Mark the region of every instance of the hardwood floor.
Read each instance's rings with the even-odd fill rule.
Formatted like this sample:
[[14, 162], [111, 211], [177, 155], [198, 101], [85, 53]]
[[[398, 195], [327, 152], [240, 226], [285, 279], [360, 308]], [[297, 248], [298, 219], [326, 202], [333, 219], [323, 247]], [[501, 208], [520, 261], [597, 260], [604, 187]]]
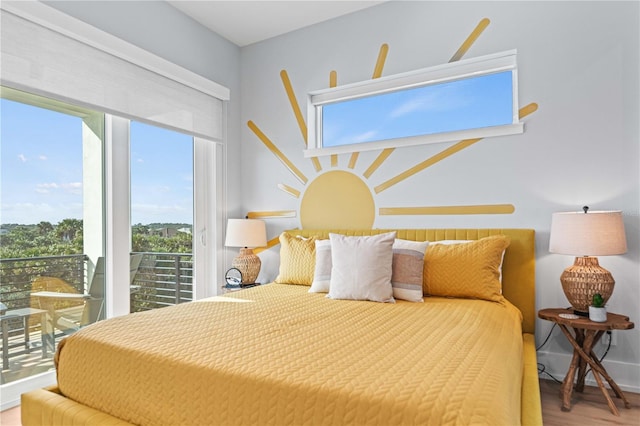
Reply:
[[612, 414], [599, 388], [588, 386], [583, 393], [574, 392], [572, 396], [572, 410], [564, 413], [561, 409], [560, 384], [550, 380], [540, 380], [542, 409], [544, 425], [555, 426], [587, 426], [610, 425], [640, 426], [640, 394], [624, 392], [631, 405], [631, 409], [626, 409], [620, 399], [615, 398], [612, 392], [610, 393], [620, 413], [619, 417]]
[[21, 424], [20, 410], [20, 406], [0, 412], [0, 425], [5, 426], [20, 426]]
[[[540, 380], [544, 426], [587, 426], [610, 425], [640, 426], [640, 394], [624, 392], [631, 404], [631, 409], [624, 408], [620, 400], [613, 398], [620, 412], [620, 418], [610, 412], [605, 400], [597, 387], [586, 387], [584, 394], [574, 394], [571, 412], [561, 412], [560, 384], [547, 380]], [[0, 413], [0, 425], [5, 426], [20, 426], [20, 407], [16, 407]]]

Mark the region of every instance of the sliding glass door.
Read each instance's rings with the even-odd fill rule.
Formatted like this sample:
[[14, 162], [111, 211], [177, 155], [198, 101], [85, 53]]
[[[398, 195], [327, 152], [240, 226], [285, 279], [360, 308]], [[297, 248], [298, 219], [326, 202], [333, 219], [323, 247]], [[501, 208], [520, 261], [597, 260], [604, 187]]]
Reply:
[[2, 306], [2, 364], [1, 383], [5, 384], [53, 369], [53, 354], [61, 339], [83, 327], [104, 317], [105, 296], [104, 261], [105, 234], [103, 160], [104, 115], [38, 96], [3, 87], [0, 103], [1, 134], [0, 299]]
[[169, 130], [137, 122], [130, 123], [131, 233], [132, 237], [131, 274], [131, 312], [135, 312], [163, 307], [193, 300], [193, 264], [194, 194], [194, 144], [193, 137]]

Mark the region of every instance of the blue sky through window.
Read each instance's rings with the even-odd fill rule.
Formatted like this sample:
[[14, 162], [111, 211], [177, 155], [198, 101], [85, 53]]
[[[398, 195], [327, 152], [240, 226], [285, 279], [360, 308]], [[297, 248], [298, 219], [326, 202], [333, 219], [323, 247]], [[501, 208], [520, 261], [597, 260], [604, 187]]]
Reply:
[[77, 117], [4, 99], [1, 99], [0, 161], [1, 166], [0, 223], [34, 224], [43, 221], [57, 223], [66, 218], [82, 218], [82, 119]]
[[513, 116], [512, 71], [497, 73], [381, 94], [323, 105], [322, 117], [323, 147], [329, 147], [430, 134], [493, 126], [512, 124]]
[[131, 128], [131, 224], [166, 223], [193, 223], [193, 137], [154, 126], [132, 121]]
[[[82, 167], [82, 118], [0, 98], [0, 223], [36, 224], [43, 220], [55, 224], [66, 218], [82, 219]], [[157, 222], [193, 223], [193, 144], [190, 136], [152, 126], [132, 122], [131, 137], [132, 224]]]

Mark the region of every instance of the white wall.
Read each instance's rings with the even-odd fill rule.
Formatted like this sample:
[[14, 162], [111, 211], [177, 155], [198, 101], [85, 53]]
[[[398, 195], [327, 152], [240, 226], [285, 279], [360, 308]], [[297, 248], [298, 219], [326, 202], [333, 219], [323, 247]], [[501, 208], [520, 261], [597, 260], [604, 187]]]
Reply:
[[[537, 230], [537, 308], [569, 306], [558, 281], [562, 270], [573, 263], [573, 257], [548, 254], [548, 242], [551, 214], [556, 211], [578, 210], [585, 204], [594, 209], [623, 209], [628, 243], [628, 254], [600, 259], [600, 264], [612, 272], [617, 282], [608, 310], [629, 315], [634, 322], [640, 320], [640, 167], [639, 96], [639, 2], [390, 2], [241, 49], [241, 121], [242, 211], [299, 210], [301, 201], [276, 188], [280, 182], [305, 192], [303, 186], [245, 125], [251, 119], [311, 181], [318, 175], [309, 160], [303, 158], [304, 143], [279, 76], [280, 70], [286, 69], [304, 113], [306, 92], [328, 87], [330, 70], [337, 70], [339, 85], [371, 78], [381, 43], [390, 44], [383, 76], [447, 62], [480, 20], [486, 17], [492, 22], [465, 56], [470, 57], [517, 48], [519, 56], [520, 107], [536, 101], [540, 109], [525, 119], [526, 134], [484, 140], [375, 196], [376, 207], [398, 207], [508, 203], [515, 204], [516, 212], [510, 215], [445, 216], [377, 216], [374, 227], [416, 228], [425, 227], [525, 227]], [[617, 332], [617, 345], [611, 348], [604, 363], [621, 387], [640, 393], [640, 328]], [[449, 146], [447, 144], [398, 149], [366, 183], [373, 187]], [[568, 366], [571, 348], [557, 329], [548, 343], [539, 353], [540, 360], [555, 377], [563, 378]], [[301, 226], [297, 219], [268, 219], [269, 238], [275, 237], [283, 229]], [[354, 172], [360, 177], [379, 152], [362, 153]], [[263, 276], [277, 273], [276, 258], [272, 250], [261, 255], [267, 263]], [[540, 345], [551, 327], [550, 322], [537, 321], [537, 340]], [[348, 156], [340, 156], [338, 169], [347, 169]], [[323, 173], [331, 169], [328, 159], [322, 159]], [[606, 348], [599, 346], [595, 353], [602, 354]]]

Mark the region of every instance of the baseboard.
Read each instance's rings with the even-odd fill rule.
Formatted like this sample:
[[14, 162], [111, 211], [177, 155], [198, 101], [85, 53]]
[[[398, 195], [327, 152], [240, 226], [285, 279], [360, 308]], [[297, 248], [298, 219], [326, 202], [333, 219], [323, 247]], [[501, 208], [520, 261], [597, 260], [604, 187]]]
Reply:
[[[626, 392], [640, 393], [640, 365], [631, 363], [627, 363], [616, 361], [609, 361], [605, 359], [602, 363], [609, 374], [622, 390]], [[538, 363], [544, 365], [545, 371], [557, 379], [562, 381], [566, 374], [572, 359], [572, 355], [568, 354], [539, 351], [537, 353]], [[590, 386], [597, 386], [592, 374], [588, 374], [584, 383]], [[539, 378], [546, 379], [550, 379], [546, 374], [542, 374]]]
[[20, 405], [20, 394], [33, 390], [53, 385], [56, 383], [56, 378], [55, 371], [51, 371], [6, 384], [0, 386], [1, 395], [0, 402], [0, 410], [2, 411]]

